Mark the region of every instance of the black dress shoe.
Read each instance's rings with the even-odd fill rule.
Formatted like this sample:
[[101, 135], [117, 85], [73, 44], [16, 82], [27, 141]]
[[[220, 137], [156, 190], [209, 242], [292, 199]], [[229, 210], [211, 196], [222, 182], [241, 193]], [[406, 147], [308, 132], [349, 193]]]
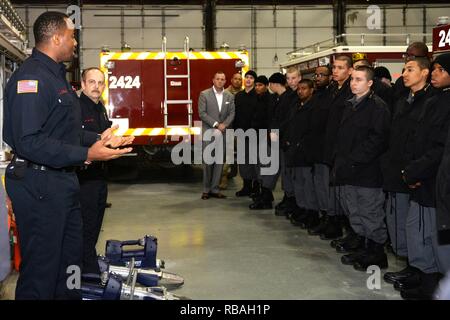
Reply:
[[420, 273], [420, 270], [412, 266], [408, 266], [400, 271], [396, 272], [389, 272], [385, 273], [383, 277], [386, 282], [392, 284], [397, 283], [395, 282], [401, 281], [417, 273]]

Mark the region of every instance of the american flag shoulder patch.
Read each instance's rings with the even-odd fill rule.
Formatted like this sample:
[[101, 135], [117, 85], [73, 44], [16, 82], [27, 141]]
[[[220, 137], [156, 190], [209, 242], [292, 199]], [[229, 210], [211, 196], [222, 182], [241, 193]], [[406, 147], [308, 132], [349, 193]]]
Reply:
[[21, 80], [17, 82], [17, 92], [18, 94], [25, 93], [37, 93], [38, 91], [38, 80]]

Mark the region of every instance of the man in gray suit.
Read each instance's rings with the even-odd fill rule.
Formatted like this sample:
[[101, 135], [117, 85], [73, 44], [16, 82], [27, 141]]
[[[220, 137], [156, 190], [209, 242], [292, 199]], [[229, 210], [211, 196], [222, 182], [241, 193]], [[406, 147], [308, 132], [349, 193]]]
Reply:
[[[222, 138], [222, 143], [221, 148], [225, 149], [225, 131], [231, 124], [234, 119], [235, 114], [234, 97], [230, 92], [224, 90], [224, 86], [226, 82], [226, 78], [224, 72], [216, 72], [213, 79], [213, 87], [201, 92], [198, 103], [199, 115], [202, 122], [202, 138], [205, 138], [205, 133], [210, 129], [214, 130], [213, 138], [209, 141], [204, 141], [208, 139], [203, 139], [203, 150], [210, 144], [215, 141], [212, 139]], [[211, 164], [206, 164], [204, 158], [203, 171], [203, 188], [202, 199], [205, 200], [210, 197], [221, 198], [225, 198], [225, 196], [219, 192], [219, 185], [223, 164], [223, 159], [217, 159]]]

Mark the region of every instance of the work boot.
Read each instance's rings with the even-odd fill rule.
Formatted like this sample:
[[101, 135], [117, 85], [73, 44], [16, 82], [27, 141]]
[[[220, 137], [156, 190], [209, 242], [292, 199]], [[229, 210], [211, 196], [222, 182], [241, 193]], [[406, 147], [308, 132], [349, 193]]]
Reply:
[[301, 208], [297, 206], [296, 206], [294, 211], [290, 219], [291, 223], [296, 226], [300, 226], [307, 218], [307, 211], [305, 208]]
[[396, 272], [389, 272], [385, 273], [383, 278], [387, 283], [394, 284], [397, 282], [402, 281], [407, 278], [413, 276], [413, 275], [421, 272], [420, 270], [412, 266], [408, 265], [408, 266], [400, 271]]
[[339, 220], [338, 216], [334, 215], [335, 216], [329, 216], [328, 219], [327, 223], [324, 229], [320, 235], [320, 239], [325, 240], [330, 240], [338, 238], [343, 236], [342, 228]]
[[366, 239], [363, 237], [353, 233], [352, 236], [348, 237], [347, 240], [340, 243], [336, 244], [336, 251], [339, 253], [349, 253], [358, 251], [363, 248], [365, 247], [365, 243]]
[[402, 298], [406, 300], [432, 300], [435, 292], [438, 287], [439, 283], [443, 276], [439, 273], [431, 273], [429, 274], [423, 274], [421, 283], [418, 287], [410, 289], [405, 289], [400, 292]]
[[303, 229], [313, 228], [317, 226], [318, 225], [320, 221], [319, 218], [319, 214], [317, 210], [307, 210], [306, 214], [307, 216], [305, 220], [300, 224], [300, 227]]
[[324, 210], [320, 210], [321, 215], [320, 219], [320, 223], [315, 227], [311, 228], [308, 229], [308, 234], [311, 235], [318, 235], [322, 234], [325, 230], [327, 226], [329, 220], [329, 216], [328, 216], [326, 211]]
[[251, 198], [255, 198], [261, 195], [261, 185], [257, 180], [253, 180], [252, 183], [251, 193], [250, 196]]
[[262, 189], [261, 196], [256, 199], [253, 203], [248, 206], [252, 210], [257, 210], [272, 209], [272, 207], [273, 195], [271, 190], [267, 188], [262, 187]]
[[368, 238], [367, 243], [367, 252], [361, 256], [357, 258], [353, 266], [357, 270], [366, 272], [368, 267], [372, 265], [377, 265], [380, 269], [384, 269], [388, 267], [388, 263], [387, 256], [384, 250], [384, 245], [376, 242]]
[[242, 189], [236, 192], [236, 196], [239, 197], [249, 196], [251, 193], [252, 181], [248, 179], [244, 179], [243, 181], [243, 185]]

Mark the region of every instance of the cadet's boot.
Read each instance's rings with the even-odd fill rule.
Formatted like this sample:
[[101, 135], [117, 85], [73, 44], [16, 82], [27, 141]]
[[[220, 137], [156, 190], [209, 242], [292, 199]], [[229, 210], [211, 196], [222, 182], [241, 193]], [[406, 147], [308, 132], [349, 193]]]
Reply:
[[326, 211], [324, 210], [320, 210], [321, 215], [319, 224], [315, 227], [311, 228], [308, 229], [308, 234], [311, 235], [318, 235], [322, 234], [325, 230], [327, 226], [329, 220], [329, 216], [328, 216]]
[[384, 280], [388, 283], [393, 284], [397, 282], [402, 281], [405, 279], [421, 272], [420, 270], [408, 264], [408, 266], [400, 271], [396, 272], [388, 272], [384, 274]]
[[236, 196], [239, 197], [249, 196], [251, 192], [252, 182], [252, 181], [248, 179], [244, 179], [243, 181], [243, 185], [242, 189], [236, 192]]
[[291, 216], [290, 220], [293, 225], [298, 226], [306, 220], [307, 216], [307, 211], [305, 208], [301, 208], [297, 206], [296, 206]]
[[384, 245], [376, 242], [370, 239], [367, 239], [367, 253], [357, 258], [353, 266], [357, 270], [366, 272], [368, 267], [372, 265], [377, 265], [380, 269], [384, 269], [388, 267], [388, 263], [387, 256], [384, 250]]
[[418, 287], [410, 289], [405, 289], [400, 292], [402, 298], [408, 300], [432, 300], [435, 292], [438, 286], [439, 282], [442, 278], [442, 274], [438, 273], [433, 273], [429, 274], [423, 274], [421, 283]]
[[299, 226], [303, 229], [313, 228], [317, 226], [320, 223], [319, 214], [317, 210], [307, 210], [306, 214], [307, 214], [305, 221]]
[[349, 254], [343, 255], [341, 258], [341, 263], [345, 265], [354, 265], [354, 264], [359, 258], [367, 253], [367, 248], [364, 247], [357, 251]]
[[349, 253], [358, 251], [363, 248], [365, 247], [365, 245], [366, 239], [363, 237], [356, 234], [352, 234], [352, 236], [350, 237], [345, 241], [341, 243], [336, 244], [336, 251], [339, 253]]
[[324, 229], [320, 235], [321, 240], [330, 240], [338, 238], [343, 236], [342, 228], [339, 220], [338, 216], [329, 216], [327, 223]]
[[356, 235], [353, 231], [348, 233], [347, 234], [345, 237], [333, 240], [330, 242], [330, 246], [334, 248], [336, 248], [337, 245], [347, 241], [351, 238], [355, 236]]
[[286, 208], [284, 209], [286, 218], [289, 220], [290, 220], [290, 218], [294, 212], [297, 206], [296, 200], [295, 197], [288, 197], [287, 200]]
[[288, 197], [287, 196], [285, 192], [283, 198], [276, 206], [275, 204], [275, 209], [281, 209], [285, 207], [287, 200]]
[[288, 219], [288, 215], [292, 213], [294, 210], [296, 205], [295, 198], [296, 197], [291, 197], [285, 196], [285, 198], [283, 198], [282, 202], [280, 202], [278, 207], [275, 207], [275, 215], [278, 216], [286, 216]]
[[394, 283], [394, 289], [398, 290], [399, 291], [412, 289], [416, 288], [420, 286], [422, 282], [422, 277], [426, 274], [421, 271], [421, 270], [417, 269], [417, 272], [413, 273], [412, 272], [409, 276], [402, 279]]
[[261, 196], [254, 201], [254, 203], [250, 204], [249, 207], [252, 210], [259, 210], [272, 209], [272, 205], [273, 197], [272, 191], [268, 188], [262, 187], [262, 191]]

